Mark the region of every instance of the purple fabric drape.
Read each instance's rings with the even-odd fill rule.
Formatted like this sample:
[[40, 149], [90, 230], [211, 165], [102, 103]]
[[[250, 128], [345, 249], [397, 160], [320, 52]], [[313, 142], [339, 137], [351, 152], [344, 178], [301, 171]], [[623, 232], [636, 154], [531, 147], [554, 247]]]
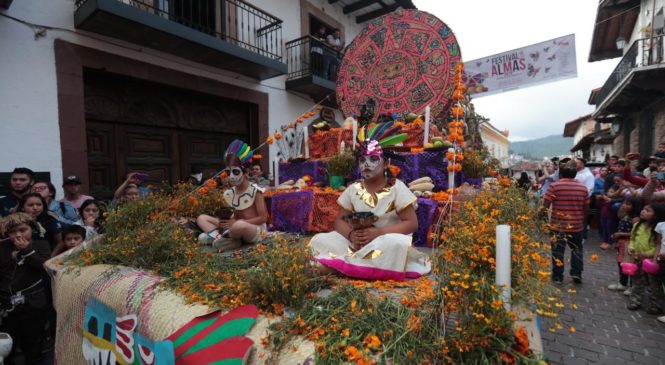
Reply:
[[279, 171], [280, 183], [290, 180], [296, 181], [306, 175], [311, 176], [315, 182], [327, 183], [327, 177], [325, 173], [320, 170], [326, 168], [326, 162], [319, 160], [311, 160], [296, 163], [282, 162], [279, 163]]
[[433, 223], [437, 207], [437, 202], [430, 199], [418, 198], [418, 208], [416, 212], [418, 219], [418, 230], [413, 235], [413, 246], [420, 247], [425, 247], [427, 244], [427, 237], [429, 229]]
[[278, 231], [297, 233], [307, 232], [312, 207], [313, 191], [301, 191], [284, 194], [277, 194], [272, 196], [271, 201], [271, 209], [273, 230]]

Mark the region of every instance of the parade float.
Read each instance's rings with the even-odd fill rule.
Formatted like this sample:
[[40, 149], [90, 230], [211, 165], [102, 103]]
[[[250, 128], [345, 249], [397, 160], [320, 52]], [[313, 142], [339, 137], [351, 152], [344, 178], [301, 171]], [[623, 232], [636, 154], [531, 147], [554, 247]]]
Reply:
[[[264, 143], [279, 149], [279, 159], [274, 162], [274, 187], [266, 194], [270, 211], [270, 231], [256, 244], [223, 256], [198, 245], [195, 235], [182, 224], [187, 218], [223, 209], [224, 176], [218, 175], [198, 187], [180, 185], [128, 203], [107, 214], [106, 235], [49, 261], [58, 320], [55, 354], [58, 364], [345, 364], [540, 363], [537, 316], [553, 316], [562, 305], [549, 289], [549, 244], [524, 195], [493, 170], [479, 146], [466, 146], [466, 96], [460, 50], [452, 30], [433, 15], [415, 10], [398, 11], [369, 22], [348, 49], [339, 73], [337, 93], [339, 106], [348, 118], [344, 128], [336, 129], [318, 125], [312, 133], [306, 125], [320, 107], [316, 105], [270, 135]], [[412, 244], [431, 255], [432, 274], [407, 281], [364, 281], [318, 274], [313, 265], [308, 235], [332, 230], [340, 191], [330, 187], [334, 176], [350, 182], [359, 176], [344, 155], [355, 149], [359, 135], [376, 127], [380, 121], [399, 128], [407, 136], [395, 150], [403, 158], [391, 162], [391, 171], [418, 196], [418, 228]], [[472, 167], [473, 176], [464, 176], [465, 164]], [[261, 158], [257, 147], [253, 157]]]

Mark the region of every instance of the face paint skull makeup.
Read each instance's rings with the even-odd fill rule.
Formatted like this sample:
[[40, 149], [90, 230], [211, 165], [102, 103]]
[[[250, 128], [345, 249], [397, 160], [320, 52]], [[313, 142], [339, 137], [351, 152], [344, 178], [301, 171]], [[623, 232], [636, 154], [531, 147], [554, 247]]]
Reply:
[[359, 159], [359, 164], [362, 178], [367, 180], [375, 177], [383, 172], [382, 168], [383, 162], [383, 158], [373, 155], [369, 155], [365, 156], [361, 156]]
[[226, 172], [228, 177], [228, 181], [231, 186], [237, 186], [241, 184], [243, 180], [244, 175], [243, 170], [239, 167], [231, 167], [225, 169]]

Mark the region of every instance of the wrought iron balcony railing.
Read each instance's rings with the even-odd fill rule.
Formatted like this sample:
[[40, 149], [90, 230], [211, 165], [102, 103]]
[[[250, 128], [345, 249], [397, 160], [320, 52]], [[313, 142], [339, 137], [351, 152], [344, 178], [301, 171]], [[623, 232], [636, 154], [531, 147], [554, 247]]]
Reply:
[[663, 58], [664, 35], [652, 37], [636, 40], [630, 47], [603, 86], [600, 91], [597, 98], [597, 106], [601, 105], [617, 86], [631, 71], [637, 68], [649, 66], [665, 62]]
[[328, 45], [325, 41], [317, 39], [312, 36], [308, 35], [286, 43], [285, 46], [287, 55], [288, 75], [287, 80], [293, 80], [302, 78], [308, 76], [317, 76], [333, 82], [335, 82], [337, 77], [337, 73], [342, 60], [343, 54]]
[[[241, 0], [115, 0], [146, 12], [181, 24], [201, 32], [211, 35], [238, 46], [274, 60], [282, 60], [282, 20], [281, 20], [250, 4]], [[78, 9], [91, 0], [76, 0], [75, 4]]]

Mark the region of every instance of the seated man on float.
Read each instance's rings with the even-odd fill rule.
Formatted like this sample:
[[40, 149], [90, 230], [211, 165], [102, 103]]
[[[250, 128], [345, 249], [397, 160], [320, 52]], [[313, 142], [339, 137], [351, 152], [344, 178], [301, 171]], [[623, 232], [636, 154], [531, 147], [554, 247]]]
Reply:
[[254, 243], [260, 240], [266, 229], [267, 216], [268, 216], [263, 194], [265, 190], [249, 181], [248, 175], [249, 171], [248, 166], [252, 159], [253, 152], [247, 144], [235, 139], [228, 148], [225, 154], [225, 171], [230, 188], [223, 194], [227, 206], [233, 208], [233, 214], [229, 217], [214, 217], [207, 215], [201, 215], [196, 219], [197, 225], [204, 231], [199, 237], [200, 244], [212, 244], [221, 251], [233, 250], [241, 246], [242, 242]]
[[[335, 224], [335, 231], [315, 235], [310, 242], [315, 258], [321, 266], [321, 272], [334, 271], [350, 277], [377, 280], [403, 280], [407, 278], [415, 278], [430, 272], [431, 264], [427, 256], [412, 247], [412, 233], [418, 229], [418, 222], [416, 214], [417, 198], [403, 182], [391, 176], [388, 169], [389, 162], [383, 147], [394, 145], [406, 139], [406, 134], [393, 135], [400, 127], [393, 127], [393, 122], [387, 122], [373, 128], [374, 132], [364, 142], [365, 130], [361, 130], [358, 137], [362, 141], [358, 159], [358, 163], [362, 179], [348, 187], [336, 202], [341, 206]], [[376, 220], [370, 228], [356, 229], [349, 223], [348, 216], [359, 212], [372, 212]]]

